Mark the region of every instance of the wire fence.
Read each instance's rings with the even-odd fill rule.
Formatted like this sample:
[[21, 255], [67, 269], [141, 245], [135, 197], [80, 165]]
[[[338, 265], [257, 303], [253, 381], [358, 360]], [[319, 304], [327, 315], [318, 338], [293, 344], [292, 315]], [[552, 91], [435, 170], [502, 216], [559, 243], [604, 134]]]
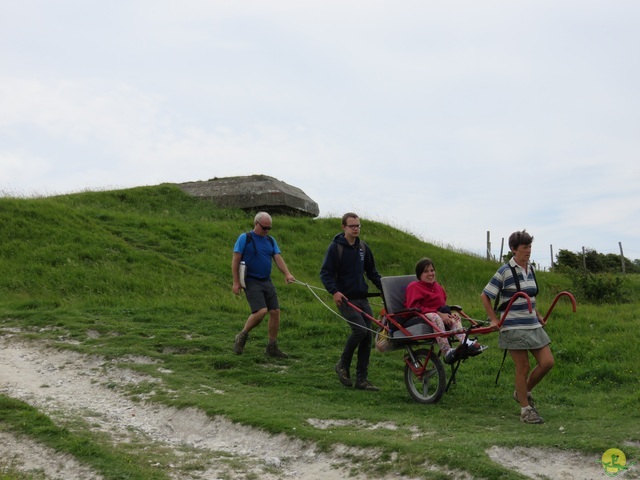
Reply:
[[[580, 258], [581, 268], [585, 271], [599, 271], [599, 269], [593, 265], [594, 261], [590, 261], [590, 257], [603, 257], [609, 259], [613, 256], [618, 258], [619, 266], [614, 269], [622, 273], [640, 273], [640, 251], [625, 251], [623, 247], [622, 242], [618, 242], [618, 246], [617, 250], [604, 251], [599, 251], [583, 246], [580, 252], [571, 252]], [[548, 259], [532, 259], [532, 261], [539, 271], [546, 271], [551, 270], [557, 267], [559, 263], [557, 257], [558, 252], [554, 252], [553, 244], [549, 244], [549, 255]], [[505, 241], [504, 236], [501, 240], [499, 255], [495, 256], [492, 252], [492, 248], [490, 231], [487, 231], [486, 258], [493, 261], [501, 262], [505, 261], [505, 256], [509, 255], [509, 249], [505, 245]], [[611, 266], [607, 264], [607, 271], [612, 270]]]

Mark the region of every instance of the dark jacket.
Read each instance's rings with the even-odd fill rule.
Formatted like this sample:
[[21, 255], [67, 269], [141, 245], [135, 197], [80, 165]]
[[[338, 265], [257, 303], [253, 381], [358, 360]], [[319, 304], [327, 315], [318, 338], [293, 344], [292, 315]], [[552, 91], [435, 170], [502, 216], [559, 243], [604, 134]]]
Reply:
[[[380, 275], [376, 269], [373, 255], [368, 245], [363, 249], [359, 238], [356, 238], [354, 245], [349, 245], [343, 232], [335, 236], [332, 242], [327, 248], [320, 273], [321, 280], [327, 291], [331, 294], [341, 291], [348, 299], [359, 299], [366, 298], [368, 291], [368, 286], [365, 280], [364, 275], [381, 291]], [[338, 244], [342, 245], [340, 254]]]

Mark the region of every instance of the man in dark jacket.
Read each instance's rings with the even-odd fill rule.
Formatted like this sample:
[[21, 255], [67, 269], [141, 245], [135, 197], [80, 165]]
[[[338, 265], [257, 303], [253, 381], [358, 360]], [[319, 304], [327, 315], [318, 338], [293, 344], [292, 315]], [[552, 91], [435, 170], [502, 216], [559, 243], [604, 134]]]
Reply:
[[371, 320], [347, 305], [347, 300], [371, 316], [374, 316], [367, 299], [368, 287], [364, 274], [381, 291], [381, 277], [376, 269], [373, 255], [368, 246], [359, 237], [361, 225], [359, 217], [355, 213], [349, 212], [342, 216], [342, 233], [336, 235], [326, 251], [320, 274], [321, 280], [327, 291], [331, 294], [340, 312], [350, 325], [351, 333], [346, 342], [340, 359], [334, 368], [342, 385], [350, 387], [354, 384], [350, 377], [350, 367], [355, 350], [358, 349], [355, 388], [363, 390], [375, 391], [380, 390], [368, 380], [368, 370], [372, 341]]

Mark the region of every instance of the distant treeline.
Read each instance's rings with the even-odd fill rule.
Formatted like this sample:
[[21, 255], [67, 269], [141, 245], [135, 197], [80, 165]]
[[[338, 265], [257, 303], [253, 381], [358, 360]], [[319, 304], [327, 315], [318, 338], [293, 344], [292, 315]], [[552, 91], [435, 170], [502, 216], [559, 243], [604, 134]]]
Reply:
[[557, 253], [554, 268], [576, 270], [586, 270], [591, 273], [618, 273], [622, 272], [629, 273], [640, 273], [640, 259], [630, 260], [624, 256], [624, 265], [621, 255], [613, 254], [603, 254], [591, 249], [586, 249], [582, 252], [574, 252], [562, 249]]

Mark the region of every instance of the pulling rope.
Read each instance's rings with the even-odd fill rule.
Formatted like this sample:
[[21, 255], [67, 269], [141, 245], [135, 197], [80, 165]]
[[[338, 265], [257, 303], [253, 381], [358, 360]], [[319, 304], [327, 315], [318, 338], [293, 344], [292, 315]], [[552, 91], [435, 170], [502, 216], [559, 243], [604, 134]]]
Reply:
[[[375, 335], [377, 335], [386, 330], [383, 327], [378, 330], [365, 327], [358, 323], [352, 322], [345, 318], [333, 308], [326, 303], [314, 290], [318, 290], [327, 293], [325, 288], [314, 286], [296, 279], [293, 283], [294, 283], [304, 286], [317, 298], [320, 303], [332, 313], [349, 324], [371, 332]], [[462, 329], [448, 330], [442, 336], [447, 338], [462, 334], [468, 335], [467, 328], [460, 328]], [[406, 335], [403, 331], [403, 336], [395, 339], [406, 341], [414, 339], [424, 340], [426, 336], [422, 334], [410, 335]], [[464, 317], [479, 325], [489, 323], [481, 320], [475, 320]], [[430, 340], [435, 340], [439, 335], [431, 335], [427, 338]], [[358, 310], [356, 310], [366, 318], [367, 314]], [[395, 338], [391, 337], [390, 336], [391, 341]], [[481, 332], [485, 334], [489, 332]]]
[[[385, 329], [381, 328], [377, 330], [371, 328], [365, 327], [358, 323], [352, 322], [345, 318], [333, 308], [325, 303], [314, 290], [319, 290], [328, 293], [324, 288], [311, 285], [300, 281], [296, 279], [294, 283], [307, 287], [312, 294], [317, 298], [319, 302], [333, 314], [342, 320], [349, 324], [371, 332], [375, 335], [377, 335]], [[448, 329], [446, 337], [466, 333], [466, 328], [461, 328], [463, 329], [449, 330]], [[397, 340], [410, 340], [416, 338], [423, 339], [424, 335], [404, 335]], [[366, 312], [362, 312], [363, 317], [365, 317]], [[430, 339], [435, 340], [435, 336]]]
[[319, 302], [333, 314], [339, 318], [352, 325], [358, 326], [362, 329], [367, 330], [377, 335], [378, 331], [371, 328], [364, 327], [361, 325], [350, 321], [337, 312], [331, 306], [327, 305], [314, 290], [318, 290], [326, 292], [326, 289], [319, 287], [314, 286], [307, 283], [302, 282], [296, 279], [294, 283], [307, 287], [312, 294], [317, 298]]

